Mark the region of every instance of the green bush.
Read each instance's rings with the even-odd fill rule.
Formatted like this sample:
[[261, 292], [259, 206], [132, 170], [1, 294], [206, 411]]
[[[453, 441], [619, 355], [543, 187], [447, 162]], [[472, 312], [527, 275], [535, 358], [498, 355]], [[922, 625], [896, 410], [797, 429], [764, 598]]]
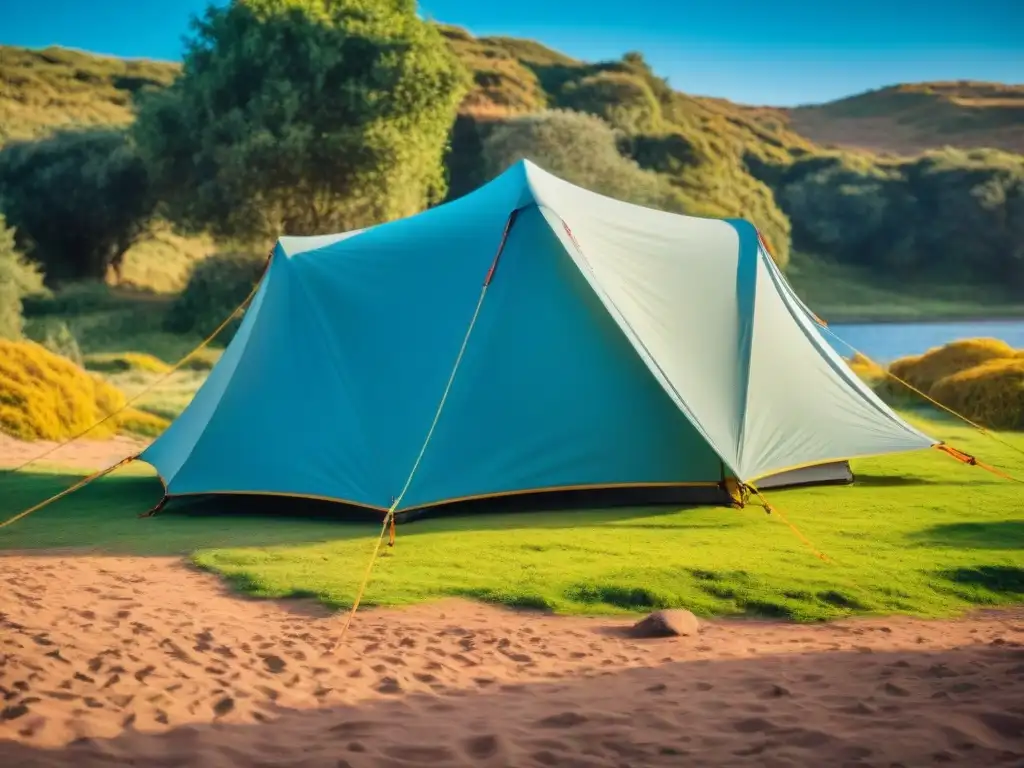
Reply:
[[2, 214], [0, 214], [0, 338], [19, 340], [23, 335], [23, 304], [26, 296], [43, 290], [42, 277], [38, 270], [23, 258], [15, 245], [15, 234], [13, 229], [7, 227]]
[[[176, 333], [193, 333], [205, 336], [213, 332], [246, 297], [262, 275], [267, 258], [250, 253], [228, 252], [215, 254], [195, 264], [185, 289], [171, 306], [165, 320], [166, 330]], [[218, 340], [225, 343], [237, 329], [240, 318], [235, 318], [224, 330]]]
[[202, 17], [193, 20], [191, 37], [186, 40], [182, 74], [173, 85], [143, 102], [133, 131], [155, 184], [171, 218], [178, 224], [219, 237], [257, 234], [269, 242], [282, 234], [344, 231], [412, 214], [444, 198], [445, 184], [442, 161], [447, 135], [470, 78], [436, 28], [417, 14], [414, 2], [367, 2], [363, 0], [236, 0], [207, 7]]
[[565, 110], [551, 110], [542, 113], [511, 118], [496, 125], [484, 141], [482, 155], [487, 178], [494, 177], [519, 160], [530, 159], [551, 173], [586, 189], [627, 202], [665, 210], [682, 211], [682, 204], [674, 189], [658, 175], [640, 168], [635, 161], [623, 156], [618, 149], [618, 134], [609, 124], [596, 116]]
[[49, 351], [66, 358], [80, 367], [83, 363], [83, 358], [80, 346], [77, 338], [67, 323], [57, 318], [47, 318], [42, 325], [42, 332], [36, 340]]
[[170, 370], [170, 366], [158, 358], [148, 353], [130, 352], [120, 353], [96, 353], [85, 356], [83, 365], [89, 370], [104, 373], [119, 373], [133, 371], [159, 374], [163, 374]]
[[111, 267], [118, 276], [125, 253], [144, 232], [156, 204], [150, 188], [147, 172], [126, 131], [118, 129], [94, 129], [60, 132], [42, 140], [10, 143], [0, 150], [0, 193], [7, 218], [18, 230], [19, 240], [32, 260], [42, 265], [48, 282], [88, 279], [103, 280]]
[[1024, 297], [1024, 157], [991, 150], [961, 151], [949, 150], [929, 153], [913, 160], [896, 160], [844, 153], [805, 156], [785, 168], [762, 166], [756, 172], [774, 187], [777, 199], [792, 220], [795, 246], [807, 252], [828, 253], [839, 262], [868, 267], [900, 280], [987, 283], [1010, 290], [1012, 299]]
[[101, 281], [87, 280], [68, 284], [56, 290], [43, 294], [31, 295], [24, 300], [25, 313], [27, 317], [38, 317], [72, 315], [117, 309], [123, 306], [123, 300], [115, 294], [107, 284]]
[[634, 75], [622, 72], [604, 71], [567, 84], [559, 96], [559, 106], [601, 117], [614, 127], [630, 135], [655, 132], [661, 124], [661, 108], [655, 94], [644, 80]]

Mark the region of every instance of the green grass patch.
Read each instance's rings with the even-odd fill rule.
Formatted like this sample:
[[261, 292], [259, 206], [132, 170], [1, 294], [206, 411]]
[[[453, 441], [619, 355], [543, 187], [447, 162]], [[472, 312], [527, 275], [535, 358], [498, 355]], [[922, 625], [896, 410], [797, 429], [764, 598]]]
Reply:
[[205, 380], [207, 375], [203, 370], [191, 370], [186, 367], [169, 375], [140, 371], [130, 371], [106, 374], [104, 378], [119, 388], [129, 400], [144, 392], [133, 404], [137, 408], [172, 421], [183, 412]]
[[976, 286], [953, 283], [935, 284], [919, 281], [909, 284], [902, 280], [886, 278], [877, 272], [799, 253], [793, 253], [785, 274], [796, 292], [813, 310], [829, 323], [953, 319], [957, 320], [1024, 317], [1024, 303], [1001, 298], [992, 286]]
[[[364, 599], [364, 605], [401, 605], [454, 596], [559, 613], [630, 614], [665, 607], [684, 607], [704, 616], [753, 615], [812, 621], [858, 614], [954, 615], [973, 607], [1024, 602], [1024, 497], [1019, 486], [930, 450], [905, 455], [857, 461], [855, 486], [769, 492], [769, 497], [833, 562], [817, 560], [779, 520], [753, 505], [739, 511], [722, 508], [668, 508], [481, 515], [438, 518], [400, 526], [396, 549], [383, 549]], [[268, 597], [313, 597], [336, 609], [350, 605], [379, 531], [379, 525], [298, 516], [307, 508], [286, 498], [266, 500], [264, 514], [228, 512], [216, 501], [203, 506], [174, 505], [155, 519], [135, 519], [160, 498], [160, 483], [140, 464], [117, 473], [0, 532], [0, 550], [72, 548], [139, 555], [186, 555], [249, 595]], [[54, 471], [1, 476], [0, 514], [5, 518], [71, 484], [77, 477]], [[1024, 476], [1022, 456], [967, 428], [910, 416], [938, 436], [1017, 475]], [[1024, 435], [1006, 433], [1005, 438], [1024, 450]]]
[[[154, 372], [163, 364], [174, 364], [200, 344], [204, 336], [216, 328], [216, 323], [198, 333], [174, 333], [166, 331], [165, 320], [176, 296], [129, 288], [120, 289], [96, 282], [69, 285], [49, 296], [33, 297], [25, 302], [25, 336], [42, 344], [58, 328], [73, 338], [87, 366], [95, 370], [109, 371], [149, 369]], [[212, 367], [229, 339], [226, 334], [188, 361], [184, 367], [191, 370], [207, 371]], [[147, 363], [142, 356], [152, 357]]]

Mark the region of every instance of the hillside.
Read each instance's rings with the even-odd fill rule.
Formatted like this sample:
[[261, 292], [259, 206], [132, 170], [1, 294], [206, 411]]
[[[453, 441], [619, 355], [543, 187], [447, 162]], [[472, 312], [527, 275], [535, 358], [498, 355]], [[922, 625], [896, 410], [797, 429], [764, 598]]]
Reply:
[[828, 103], [780, 111], [788, 120], [791, 129], [819, 144], [899, 154], [914, 154], [947, 146], [962, 148], [989, 147], [1024, 154], [1024, 86], [982, 82], [958, 81], [898, 85], [871, 91]]
[[[840, 268], [820, 270], [819, 275], [842, 275], [847, 266], [896, 286], [907, 301], [940, 283], [963, 288], [975, 307], [979, 288], [991, 293], [991, 304], [1012, 304], [1024, 298], [1024, 220], [1013, 213], [1024, 189], [1024, 87], [979, 83], [949, 83], [895, 86], [827, 104], [790, 110], [738, 105], [723, 99], [691, 96], [674, 90], [635, 51], [611, 62], [581, 62], [533, 41], [502, 37], [475, 37], [458, 27], [440, 26], [446, 41], [471, 74], [474, 86], [459, 107], [446, 160], [450, 198], [461, 196], [486, 180], [484, 148], [493, 131], [522, 117], [557, 108], [596, 115], [619, 131], [618, 151], [665, 184], [673, 209], [700, 216], [748, 218], [759, 227], [779, 264], [786, 266], [791, 249]], [[37, 51], [0, 46], [0, 141], [41, 138], [65, 126], [130, 125], [138, 96], [172, 82], [180, 67], [173, 63], [130, 61], [53, 48]], [[176, 239], [160, 224], [154, 237], [132, 249], [125, 261], [127, 282], [164, 291], [181, 288], [190, 262], [216, 247], [210, 240]], [[932, 147], [948, 147], [916, 157], [900, 156]]]
[[37, 50], [0, 45], [0, 145], [10, 140], [40, 138], [61, 127], [128, 125], [134, 118], [134, 99], [147, 89], [167, 86], [176, 76], [180, 67], [170, 63], [118, 59], [54, 47]]

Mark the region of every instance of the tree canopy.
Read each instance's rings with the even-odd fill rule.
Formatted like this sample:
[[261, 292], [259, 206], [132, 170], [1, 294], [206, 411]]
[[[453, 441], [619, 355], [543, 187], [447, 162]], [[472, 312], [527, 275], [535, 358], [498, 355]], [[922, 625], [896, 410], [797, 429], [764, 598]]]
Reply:
[[117, 272], [125, 253], [145, 229], [155, 205], [145, 168], [127, 134], [121, 128], [61, 132], [41, 141], [8, 143], [0, 152], [0, 203], [9, 223], [17, 230], [18, 242], [30, 259], [41, 264], [49, 282], [76, 279], [103, 279], [111, 267]]
[[283, 233], [308, 234], [346, 230], [410, 214], [444, 198], [443, 152], [458, 104], [468, 85], [468, 76], [435, 27], [418, 18], [413, 0], [368, 3], [363, 0], [235, 0], [225, 7], [212, 7], [192, 24], [194, 34], [187, 44], [182, 75], [169, 89], [145, 101], [134, 130], [171, 219], [188, 227], [222, 236], [271, 239]]
[[551, 110], [546, 112], [512, 118], [495, 127], [484, 141], [482, 153], [486, 177], [494, 177], [519, 160], [530, 159], [551, 173], [584, 188], [631, 203], [680, 212], [683, 207], [674, 190], [656, 174], [645, 170], [618, 151], [618, 135], [611, 126], [596, 116], [564, 110]]

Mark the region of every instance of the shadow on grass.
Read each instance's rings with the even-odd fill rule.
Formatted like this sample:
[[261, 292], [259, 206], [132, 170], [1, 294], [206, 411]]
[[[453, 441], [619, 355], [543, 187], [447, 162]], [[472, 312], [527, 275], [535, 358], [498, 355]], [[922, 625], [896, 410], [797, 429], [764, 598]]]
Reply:
[[[970, 765], [994, 765], [1013, 760], [1021, 742], [1020, 683], [1011, 670], [1021, 662], [1011, 652], [978, 645], [939, 651], [886, 650], [867, 655], [845, 650], [779, 654], [767, 665], [763, 658], [684, 660], [637, 668], [598, 668], [594, 658], [590, 672], [558, 679], [497, 680], [485, 677], [462, 684], [433, 683], [434, 691], [406, 691], [411, 677], [436, 679], [435, 675], [419, 675], [422, 657], [406, 654], [410, 674], [379, 666], [367, 688], [386, 692], [353, 705], [315, 703], [299, 708], [273, 704], [259, 696], [226, 699], [236, 710], [232, 720], [221, 717], [222, 694], [200, 699], [173, 695], [196, 714], [158, 731], [127, 726], [115, 736], [81, 738], [51, 749], [8, 740], [2, 748], [10, 766], [215, 765], [254, 765], [352, 766], [359, 765], [627, 765], [650, 766], [766, 764], [765, 751], [781, 750], [799, 765], [921, 764], [948, 760], [950, 699], [971, 704], [960, 716], [966, 724], [955, 733], [958, 750], [969, 750]], [[7, 712], [29, 725], [42, 694], [33, 689], [11, 700]], [[147, 720], [160, 710], [139, 695], [112, 717]], [[324, 670], [328, 686], [347, 686], [343, 671]], [[963, 680], [977, 680], [979, 666], [994, 683], [963, 688]], [[98, 686], [83, 691], [105, 700]]]
[[[339, 503], [287, 497], [219, 495], [173, 499], [156, 517], [138, 519], [163, 497], [160, 481], [151, 475], [113, 473], [0, 530], [0, 551], [63, 549], [155, 556], [189, 554], [201, 549], [293, 545], [375, 536], [380, 531], [381, 513]], [[656, 523], [650, 519], [677, 514], [678, 506], [642, 507], [615, 507], [608, 509], [539, 510], [535, 508], [514, 512], [500, 506], [493, 512], [478, 504], [473, 511], [425, 518], [398, 525], [402, 537], [453, 531], [506, 531], [518, 529], [565, 529], [606, 524], [631, 523], [636, 527], [688, 528], [684, 521], [676, 525]], [[82, 475], [36, 472], [0, 474], [3, 494], [0, 498], [0, 520], [5, 520], [67, 489], [82, 479]], [[694, 521], [692, 527], [726, 527], [734, 522], [711, 523]]]
[[912, 534], [911, 537], [915, 542], [929, 546], [978, 549], [1024, 549], [1024, 520], [998, 520], [986, 522], [965, 522], [935, 525]]
[[[928, 485], [942, 485], [947, 484], [941, 481], [919, 476], [904, 475], [875, 474], [863, 472], [856, 472], [853, 486], [874, 487], [879, 488], [910, 487]], [[955, 483], [956, 479], [951, 479], [948, 483]]]
[[[973, 601], [980, 604], [1024, 596], [1024, 568], [1004, 565], [982, 565], [973, 567], [964, 567], [940, 571], [938, 575], [967, 593]], [[986, 600], [986, 593], [990, 593], [994, 600]]]
[[[209, 511], [205, 514], [184, 500], [177, 502], [174, 509], [151, 518], [139, 519], [139, 515], [151, 509], [162, 497], [162, 488], [158, 478], [144, 475], [114, 474], [103, 478], [0, 530], [0, 551], [60, 550], [153, 556], [185, 555], [204, 548], [235, 547], [261, 547], [311, 543], [368, 535], [372, 529], [365, 524], [340, 525], [336, 522], [299, 518], [241, 515]], [[81, 481], [80, 475], [25, 472], [3, 478], [3, 495], [0, 499], [0, 518], [5, 520]]]

